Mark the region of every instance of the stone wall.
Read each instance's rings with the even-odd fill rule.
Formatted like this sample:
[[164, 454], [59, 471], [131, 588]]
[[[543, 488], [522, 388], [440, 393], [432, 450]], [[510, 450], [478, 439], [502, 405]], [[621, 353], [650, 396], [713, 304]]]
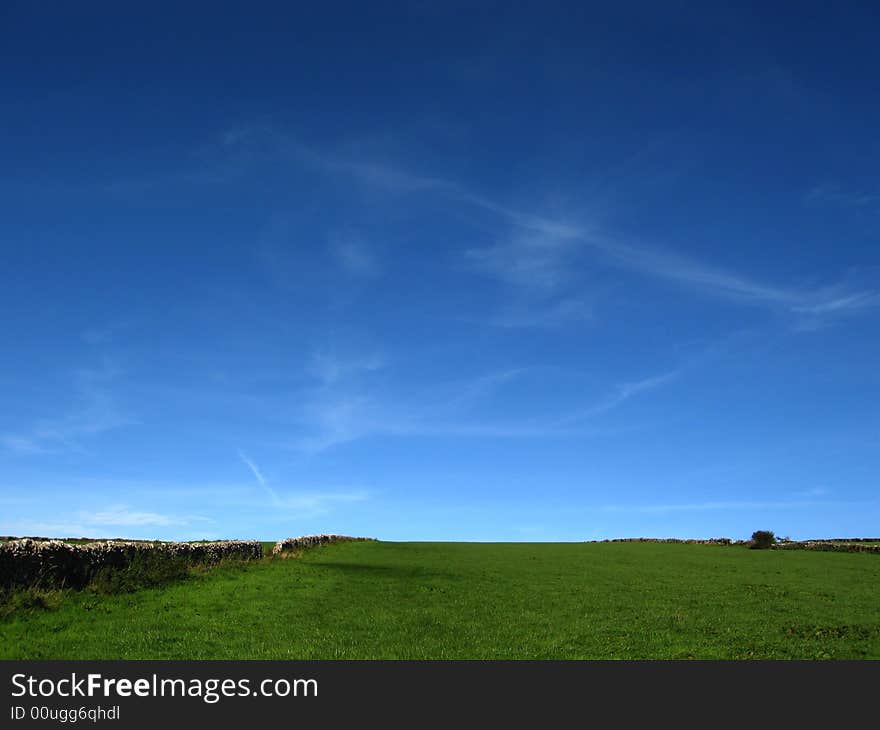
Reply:
[[697, 539], [659, 538], [619, 538], [602, 540], [597, 542], [611, 543], [626, 542], [674, 543], [679, 544], [701, 544], [722, 545], [741, 544], [728, 538], [723, 538]]
[[188, 564], [212, 564], [227, 558], [251, 560], [262, 558], [262, 544], [258, 541], [228, 541], [185, 543], [159, 543], [124, 541], [107, 541], [85, 544], [72, 544], [57, 540], [39, 541], [26, 538], [0, 544], [0, 586], [83, 587], [99, 572], [105, 569], [118, 570], [128, 568], [139, 555], [160, 556], [172, 559], [182, 559]]
[[862, 543], [866, 542], [873, 543], [880, 543], [880, 537], [866, 537], [864, 538], [839, 538], [817, 539], [812, 539], [800, 541], [804, 543]]
[[876, 553], [880, 554], [880, 545], [872, 545], [854, 542], [849, 544], [843, 543], [835, 543], [823, 541], [806, 541], [802, 542], [795, 542], [779, 543], [773, 546], [773, 549], [792, 550], [812, 550], [817, 551], [852, 552]]
[[[826, 540], [792, 541], [772, 544], [771, 549], [782, 550], [811, 550], [820, 551], [880, 553], [880, 545], [863, 544], [868, 541], [880, 542], [869, 538], [852, 539], [848, 544]], [[729, 538], [694, 539], [660, 538], [619, 538], [599, 541], [608, 543], [631, 542], [697, 544], [731, 545], [736, 546], [752, 546], [752, 540], [733, 540]]]
[[282, 539], [278, 541], [275, 545], [272, 552], [273, 555], [278, 555], [285, 552], [297, 551], [326, 544], [337, 542], [352, 541], [373, 541], [374, 538], [357, 537], [329, 534], [321, 534]]

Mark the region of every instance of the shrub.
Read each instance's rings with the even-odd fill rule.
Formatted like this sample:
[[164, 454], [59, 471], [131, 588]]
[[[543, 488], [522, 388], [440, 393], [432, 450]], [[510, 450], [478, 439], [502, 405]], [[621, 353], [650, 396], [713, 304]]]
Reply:
[[776, 540], [774, 533], [771, 531], [759, 530], [752, 533], [752, 543], [750, 547], [753, 549], [768, 549], [772, 547]]
[[0, 588], [0, 621], [6, 620], [21, 612], [31, 612], [37, 610], [55, 608], [60, 601], [61, 592], [56, 590], [44, 590], [33, 587], [10, 589]]
[[89, 587], [95, 592], [109, 594], [133, 592], [142, 588], [147, 588], [182, 580], [189, 575], [189, 564], [185, 557], [180, 555], [168, 555], [158, 551], [135, 553], [131, 561], [127, 566], [118, 568], [110, 566], [105, 566], [97, 570], [89, 582]]

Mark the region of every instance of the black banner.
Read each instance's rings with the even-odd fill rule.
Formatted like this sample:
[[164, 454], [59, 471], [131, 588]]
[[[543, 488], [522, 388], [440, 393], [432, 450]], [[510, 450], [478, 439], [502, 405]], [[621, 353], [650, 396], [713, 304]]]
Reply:
[[255, 722], [282, 722], [284, 727], [313, 722], [332, 729], [342, 722], [364, 722], [414, 726], [444, 722], [467, 726], [478, 723], [557, 724], [585, 724], [612, 719], [625, 727], [634, 723], [681, 722], [686, 725], [736, 722], [758, 727], [770, 723], [863, 721], [875, 717], [880, 662], [681, 662], [431, 661], [3, 661], [0, 665], [3, 699], [0, 728], [71, 725], [108, 728], [188, 727], [190, 723], [217, 728], [251, 726]]

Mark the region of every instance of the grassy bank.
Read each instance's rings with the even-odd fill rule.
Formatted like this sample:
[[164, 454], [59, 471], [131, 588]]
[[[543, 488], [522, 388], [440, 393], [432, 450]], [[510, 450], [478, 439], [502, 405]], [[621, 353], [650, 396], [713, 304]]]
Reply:
[[4, 658], [471, 658], [880, 658], [880, 559], [875, 555], [792, 551], [752, 551], [738, 547], [656, 544], [485, 544], [368, 542], [338, 544], [305, 552], [301, 557], [223, 566], [165, 586], [112, 596], [86, 591], [60, 594], [53, 608], [22, 605], [0, 622], [0, 655]]

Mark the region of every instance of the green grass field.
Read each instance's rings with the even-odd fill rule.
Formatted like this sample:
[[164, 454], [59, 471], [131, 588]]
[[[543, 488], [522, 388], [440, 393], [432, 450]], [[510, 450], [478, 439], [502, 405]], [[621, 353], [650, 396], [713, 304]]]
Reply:
[[198, 659], [221, 658], [397, 659], [768, 658], [841, 659], [880, 658], [880, 555], [798, 551], [759, 551], [736, 547], [641, 543], [499, 544], [359, 542], [337, 544], [308, 551], [296, 559], [267, 558], [255, 564], [224, 566], [170, 585], [118, 595], [67, 592], [57, 597], [54, 608], [18, 608], [0, 622], [0, 658], [61, 659]]

